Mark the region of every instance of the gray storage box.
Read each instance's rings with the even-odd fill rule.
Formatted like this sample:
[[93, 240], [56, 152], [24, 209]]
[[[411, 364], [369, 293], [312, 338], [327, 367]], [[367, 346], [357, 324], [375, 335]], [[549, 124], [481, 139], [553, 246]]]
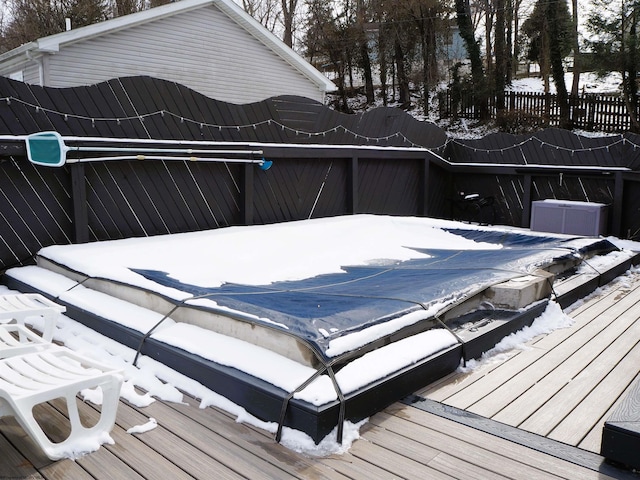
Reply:
[[538, 231], [568, 234], [590, 236], [599, 236], [605, 233], [607, 225], [607, 208], [606, 204], [572, 201], [550, 200], [532, 201], [531, 224], [531, 230]]

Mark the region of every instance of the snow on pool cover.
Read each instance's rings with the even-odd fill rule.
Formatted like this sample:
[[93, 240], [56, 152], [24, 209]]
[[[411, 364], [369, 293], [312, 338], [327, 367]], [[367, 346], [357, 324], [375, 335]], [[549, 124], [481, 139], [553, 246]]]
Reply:
[[[437, 314], [446, 305], [494, 284], [520, 276], [565, 257], [584, 254], [588, 249], [615, 250], [608, 241], [476, 227], [464, 224], [422, 218], [357, 215], [265, 226], [235, 227], [203, 232], [59, 247], [46, 247], [40, 251], [41, 256], [88, 275], [125, 282], [201, 308], [234, 312], [238, 316], [293, 334], [312, 345], [328, 359], [346, 352]], [[246, 250], [252, 244], [262, 251]]]

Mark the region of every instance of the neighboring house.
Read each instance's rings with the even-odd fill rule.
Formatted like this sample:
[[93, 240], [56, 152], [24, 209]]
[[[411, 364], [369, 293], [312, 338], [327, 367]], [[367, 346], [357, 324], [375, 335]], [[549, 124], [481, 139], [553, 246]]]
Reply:
[[450, 21], [445, 34], [438, 37], [438, 56], [440, 61], [446, 64], [451, 65], [456, 63], [465, 61], [468, 57], [465, 43], [460, 34], [458, 24], [454, 21]]
[[266, 29], [231, 0], [182, 0], [173, 3], [88, 26], [41, 38], [0, 55], [0, 74], [29, 83], [53, 87], [66, 87], [90, 85], [118, 77], [145, 75], [160, 78], [182, 84], [214, 99], [241, 104], [254, 102], [281, 95], [297, 95], [323, 101], [325, 92], [335, 90], [335, 85], [305, 60]]
[[[456, 20], [454, 19], [446, 22], [436, 34], [436, 58], [438, 65], [440, 79], [449, 81], [452, 66], [460, 62], [465, 62], [468, 57], [464, 41], [460, 35]], [[380, 80], [380, 69], [378, 49], [380, 30], [380, 24], [376, 22], [371, 22], [364, 25], [372, 71], [374, 84], [378, 84]], [[335, 67], [326, 56], [321, 56], [314, 62], [328, 77], [339, 81], [339, 75]], [[418, 41], [413, 66], [414, 72], [418, 75], [414, 78], [421, 78], [422, 68], [419, 64], [421, 56], [420, 46]], [[359, 68], [350, 74], [355, 86], [363, 86], [365, 81]]]

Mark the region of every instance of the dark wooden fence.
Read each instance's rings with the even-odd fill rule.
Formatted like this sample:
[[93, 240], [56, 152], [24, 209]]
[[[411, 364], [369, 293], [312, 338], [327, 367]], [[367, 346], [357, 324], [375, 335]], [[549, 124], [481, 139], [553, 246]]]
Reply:
[[70, 164], [60, 168], [34, 166], [22, 157], [12, 157], [0, 162], [0, 245], [0, 271], [15, 265], [27, 264], [38, 250], [46, 245], [106, 240], [194, 231], [236, 225], [261, 224], [358, 213], [427, 216], [431, 210], [446, 211], [445, 197], [448, 180], [443, 170], [435, 167], [430, 171], [425, 152], [393, 152], [381, 150], [287, 148], [274, 146], [265, 148], [265, 154], [275, 162], [271, 169], [263, 171], [252, 165], [190, 162], [140, 161], [99, 162]]
[[[24, 143], [5, 138], [0, 143], [0, 270], [30, 262], [40, 248], [50, 245], [176, 233], [239, 225], [260, 224], [359, 213], [436, 217], [524, 227], [529, 226], [531, 201], [548, 198], [610, 204], [608, 232], [624, 238], [640, 238], [640, 138], [634, 135], [588, 138], [552, 128], [532, 136], [492, 135], [480, 140], [446, 141], [446, 134], [432, 125], [417, 122], [401, 111], [383, 108], [369, 115], [344, 116], [306, 99], [283, 98], [244, 107], [226, 105], [196, 95], [181, 87], [145, 78], [114, 81], [107, 85], [65, 90], [42, 89], [0, 79], [0, 135], [22, 135], [36, 131], [57, 130], [65, 135], [188, 140], [227, 140], [259, 147], [274, 164], [267, 172], [248, 164], [171, 161], [116, 161], [68, 164], [58, 168], [34, 166], [27, 161]], [[476, 193], [486, 202], [471, 205], [463, 201], [459, 192]], [[95, 105], [105, 105], [111, 109], [105, 114]]]
[[[495, 97], [489, 97], [490, 112], [493, 119], [502, 120], [506, 129], [530, 129], [559, 126], [560, 110], [557, 100], [557, 95], [553, 94], [526, 92], [505, 92], [505, 109], [499, 113], [495, 107], [496, 102]], [[589, 94], [569, 97], [571, 123], [574, 128], [590, 131], [615, 132], [625, 132], [630, 130], [632, 126], [627, 106], [621, 96], [617, 95]], [[450, 90], [439, 93], [439, 113], [441, 118], [452, 118], [479, 119], [480, 114], [475, 97], [470, 93], [463, 93], [456, 96]]]
[[[425, 152], [338, 148], [281, 147], [273, 146], [264, 150], [275, 163], [269, 171], [261, 171], [254, 166], [189, 162], [127, 161], [68, 165], [61, 168], [35, 167], [19, 156], [0, 162], [0, 188], [2, 195], [0, 206], [0, 270], [16, 265], [27, 264], [39, 249], [48, 245], [175, 233], [236, 225], [259, 224], [360, 213], [423, 216], [523, 227], [529, 227], [531, 201], [548, 198], [597, 202], [610, 205], [608, 232], [624, 238], [640, 238], [640, 177], [633, 171], [589, 167], [581, 168], [500, 165], [447, 163]], [[471, 205], [461, 200], [460, 192], [477, 193], [492, 203]]]

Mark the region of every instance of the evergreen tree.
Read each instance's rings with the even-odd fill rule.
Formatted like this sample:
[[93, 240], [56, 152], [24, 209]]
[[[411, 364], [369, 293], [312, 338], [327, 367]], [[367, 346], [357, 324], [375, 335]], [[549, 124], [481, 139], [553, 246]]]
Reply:
[[312, 63], [319, 64], [328, 64], [336, 75], [334, 82], [337, 86], [340, 100], [336, 107], [339, 111], [349, 112], [346, 89], [347, 64], [347, 51], [349, 44], [348, 28], [341, 20], [344, 16], [334, 17], [334, 8], [322, 0], [310, 0], [307, 5], [308, 9], [307, 28], [305, 38], [306, 52]]

